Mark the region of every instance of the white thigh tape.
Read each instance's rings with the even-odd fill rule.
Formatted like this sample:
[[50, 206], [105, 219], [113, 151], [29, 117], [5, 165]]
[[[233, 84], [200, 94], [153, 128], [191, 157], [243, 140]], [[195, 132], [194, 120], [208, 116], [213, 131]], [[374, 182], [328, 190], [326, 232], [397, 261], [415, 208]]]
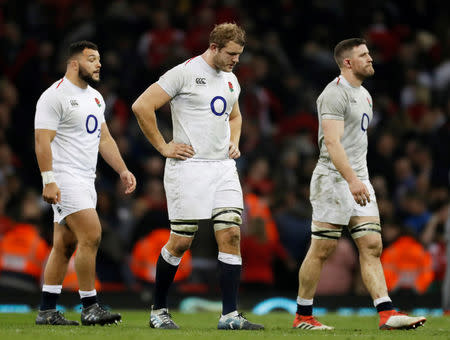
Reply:
[[379, 223], [373, 222], [366, 222], [354, 226], [349, 229], [350, 232], [353, 239], [356, 239], [371, 233], [377, 233], [381, 234], [381, 228]]
[[212, 219], [214, 226], [214, 230], [216, 231], [232, 227], [238, 227], [242, 224], [242, 220], [241, 216], [242, 212], [242, 209], [236, 208], [218, 208], [213, 210], [213, 214]]
[[196, 221], [170, 220], [171, 230], [171, 232], [178, 235], [182, 236], [193, 237], [198, 229], [198, 222]]
[[320, 239], [324, 239], [333, 240], [331, 239], [338, 240], [341, 236], [342, 232], [342, 228], [338, 229], [330, 228], [326, 228], [318, 227], [313, 222], [311, 228], [312, 234], [311, 238]]

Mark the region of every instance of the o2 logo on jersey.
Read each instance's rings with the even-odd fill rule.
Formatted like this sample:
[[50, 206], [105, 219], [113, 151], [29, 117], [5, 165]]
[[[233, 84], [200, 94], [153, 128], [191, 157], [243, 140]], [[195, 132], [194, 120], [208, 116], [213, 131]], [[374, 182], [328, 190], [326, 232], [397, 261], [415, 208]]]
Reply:
[[211, 100], [210, 107], [212, 112], [217, 116], [222, 116], [225, 112], [227, 107], [227, 103], [225, 99], [221, 96], [216, 96]]
[[97, 117], [91, 114], [87, 116], [86, 121], [86, 130], [89, 134], [93, 134], [94, 132], [99, 131], [99, 133], [98, 137], [100, 137], [100, 129], [98, 129], [98, 122]]
[[362, 131], [366, 132], [369, 126], [370, 120], [369, 116], [365, 113], [363, 113], [361, 120], [361, 127]]

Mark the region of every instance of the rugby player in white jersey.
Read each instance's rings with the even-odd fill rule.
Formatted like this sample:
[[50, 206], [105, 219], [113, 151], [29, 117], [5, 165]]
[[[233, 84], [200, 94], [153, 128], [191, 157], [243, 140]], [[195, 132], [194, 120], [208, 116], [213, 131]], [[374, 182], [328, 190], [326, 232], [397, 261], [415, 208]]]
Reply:
[[355, 38], [342, 41], [335, 46], [334, 57], [342, 73], [327, 85], [317, 101], [319, 124], [319, 142], [320, 154], [318, 162], [311, 179], [310, 198], [313, 209], [311, 245], [299, 272], [299, 286], [296, 317], [293, 324], [294, 328], [317, 330], [334, 328], [322, 324], [313, 317], [312, 312], [313, 299], [323, 264], [336, 248], [344, 226], [348, 228], [358, 248], [362, 278], [373, 300], [380, 317], [379, 329], [401, 329], [416, 328], [427, 320], [423, 317], [411, 317], [396, 311], [388, 294], [380, 258], [382, 250], [381, 232], [379, 214], [375, 194], [369, 179], [366, 158], [368, 142], [367, 131], [372, 115], [372, 99], [369, 93], [362, 85], [363, 80], [374, 74], [371, 57], [364, 39]]
[[[237, 297], [242, 260], [240, 254], [240, 229], [243, 206], [242, 193], [234, 159], [240, 157], [239, 142], [242, 121], [238, 101], [240, 86], [232, 71], [244, 49], [245, 33], [237, 24], [225, 23], [216, 26], [210, 34], [209, 47], [203, 54], [188, 60], [169, 70], [145, 91], [135, 102], [132, 107], [140, 126], [150, 143], [167, 159], [164, 178], [171, 232], [168, 242], [162, 249], [157, 265], [153, 305], [150, 318], [150, 326], [155, 328], [178, 329], [168, 313], [167, 306], [168, 291], [184, 252], [190, 247], [200, 219], [212, 219], [219, 251], [218, 256], [223, 307], [217, 329], [263, 329], [262, 325], [251, 323], [237, 312]], [[168, 143], [164, 140], [157, 126], [155, 111], [170, 100], [173, 128], [173, 140]]]
[[97, 160], [99, 152], [108, 164], [118, 173], [127, 193], [133, 192], [136, 185], [135, 177], [127, 168], [113, 139], [110, 134], [104, 118], [105, 103], [100, 93], [88, 84], [99, 83], [101, 63], [97, 45], [87, 41], [80, 41], [70, 45], [65, 76], [53, 84], [42, 94], [37, 103], [35, 119], [35, 151], [43, 181], [43, 199], [52, 205], [54, 216], [54, 235], [53, 246], [45, 269], [40, 310], [35, 324], [66, 325], [79, 325], [76, 321], [67, 320], [56, 308], [56, 302], [62, 288], [62, 284], [69, 260], [76, 248], [75, 267], [79, 284], [79, 292], [82, 304], [81, 320], [83, 325], [105, 324], [116, 323], [121, 320], [120, 314], [109, 312], [98, 304], [95, 286], [95, 263], [97, 251], [101, 238], [101, 225], [95, 208], [97, 197], [94, 184]]

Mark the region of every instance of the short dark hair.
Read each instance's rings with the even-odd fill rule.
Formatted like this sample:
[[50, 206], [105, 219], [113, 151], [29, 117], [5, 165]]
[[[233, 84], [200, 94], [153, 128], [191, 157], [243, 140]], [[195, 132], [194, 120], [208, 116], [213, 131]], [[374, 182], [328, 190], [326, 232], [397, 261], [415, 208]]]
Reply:
[[334, 50], [334, 56], [335, 60], [339, 67], [342, 67], [346, 52], [350, 52], [353, 48], [362, 45], [367, 45], [367, 43], [365, 39], [359, 38], [351, 38], [342, 41], [337, 44]]
[[67, 60], [78, 54], [83, 52], [83, 50], [87, 48], [90, 49], [98, 51], [98, 46], [94, 43], [89, 41], [83, 40], [82, 41], [78, 41], [70, 44], [68, 51]]

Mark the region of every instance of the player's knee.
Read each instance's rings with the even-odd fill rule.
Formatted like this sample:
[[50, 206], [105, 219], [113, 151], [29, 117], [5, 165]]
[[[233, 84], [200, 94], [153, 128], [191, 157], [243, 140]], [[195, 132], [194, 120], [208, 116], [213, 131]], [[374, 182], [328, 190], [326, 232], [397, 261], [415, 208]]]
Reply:
[[365, 222], [354, 226], [349, 229], [350, 233], [358, 245], [359, 251], [363, 256], [365, 255], [375, 257], [380, 257], [382, 253], [381, 229], [380, 223], [376, 222]]
[[367, 242], [366, 241], [365, 246], [363, 252], [372, 257], [381, 257], [383, 246], [382, 248], [382, 243], [380, 239], [372, 239]]
[[[217, 208], [213, 210], [212, 217], [212, 221], [214, 225], [214, 229], [216, 232], [220, 230], [229, 229], [231, 230], [238, 229], [231, 232], [233, 234], [237, 233], [238, 234], [240, 233], [239, 228], [242, 222], [242, 209], [238, 208]], [[237, 226], [238, 228], [232, 228]]]
[[[172, 255], [178, 257], [182, 257], [185, 252], [190, 248], [193, 239], [194, 238], [189, 236], [183, 235], [178, 235], [178, 233], [172, 231], [169, 239], [167, 243], [164, 248]], [[176, 237], [172, 236], [176, 234]]]
[[82, 247], [93, 249], [98, 249], [99, 246], [101, 241], [101, 234], [99, 235], [89, 235], [81, 240], [79, 240], [79, 246]]
[[76, 241], [70, 243], [64, 242], [63, 238], [58, 238], [54, 240], [54, 244], [53, 245], [52, 250], [57, 256], [61, 258], [65, 258], [69, 260], [75, 250], [77, 245]]
[[[59, 258], [63, 258], [67, 259], [68, 252], [67, 247], [63, 244], [54, 242], [52, 249], [52, 252]], [[70, 260], [70, 257], [69, 258]]]
[[92, 240], [93, 248], [94, 246], [97, 250], [99, 248], [101, 241], [101, 234], [99, 235]]
[[191, 244], [191, 240], [189, 239], [184, 239], [177, 241], [172, 247], [174, 253], [173, 255], [180, 257], [189, 249]]
[[323, 262], [328, 259], [335, 250], [337, 246], [337, 240], [331, 240], [333, 241], [326, 242], [326, 246], [321, 246], [315, 247], [314, 253], [315, 257], [322, 261]]
[[236, 248], [240, 246], [240, 229], [238, 228], [228, 228], [224, 233], [222, 236], [223, 243], [234, 248]]
[[75, 251], [77, 246], [77, 242], [73, 242], [73, 243], [66, 244], [64, 251], [64, 256], [67, 260], [71, 260], [70, 259]]

